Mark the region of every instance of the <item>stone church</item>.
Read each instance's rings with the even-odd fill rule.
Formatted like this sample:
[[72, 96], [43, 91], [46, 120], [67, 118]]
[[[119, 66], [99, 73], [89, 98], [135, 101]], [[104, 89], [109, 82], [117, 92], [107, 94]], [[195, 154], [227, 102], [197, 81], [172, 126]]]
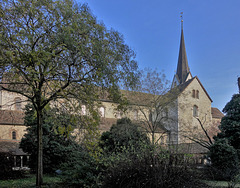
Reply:
[[204, 135], [201, 125], [207, 130], [210, 137], [214, 136], [218, 130], [217, 128], [220, 123], [221, 119], [224, 115], [218, 109], [211, 106], [212, 100], [206, 90], [197, 76], [193, 77], [188, 64], [187, 55], [185, 45], [183, 29], [182, 27], [181, 32], [181, 36], [179, 54], [176, 74], [174, 76], [172, 83], [171, 88], [179, 88], [179, 93], [175, 101], [175, 105], [171, 106], [172, 115], [177, 120], [171, 124], [171, 139], [174, 144], [180, 144], [193, 143], [189, 138], [197, 139], [206, 140], [206, 135]]
[[[158, 131], [158, 135], [165, 135], [161, 141], [165, 145], [184, 145], [188, 144], [187, 146], [190, 153], [205, 153], [197, 146], [190, 148], [188, 147], [194, 144], [190, 138], [194, 138], [194, 136], [198, 136], [202, 134], [201, 124], [209, 131], [211, 137], [215, 134], [217, 130], [216, 128], [219, 124], [223, 114], [216, 108], [211, 107], [212, 100], [197, 76], [193, 77], [188, 64], [184, 38], [183, 29], [181, 29], [181, 36], [179, 54], [176, 73], [174, 76], [171, 87], [172, 90], [176, 88], [178, 89], [178, 93], [165, 113], [169, 118], [175, 121], [165, 121], [166, 124], [163, 129]], [[2, 90], [0, 85], [0, 152], [10, 152], [15, 158], [14, 166], [24, 167], [28, 157], [22, 150], [18, 148], [19, 143], [24, 135], [26, 127], [24, 125], [24, 114], [23, 110], [26, 102], [22, 96]], [[130, 108], [126, 113], [116, 110], [117, 104], [107, 99], [102, 99], [101, 107], [99, 107], [99, 112], [101, 116], [101, 122], [99, 128], [101, 132], [108, 130], [113, 123], [116, 123], [116, 120], [123, 117], [128, 117], [134, 121], [139, 121], [143, 115], [137, 108]], [[86, 106], [83, 105], [81, 114], [86, 116]], [[122, 94], [126, 93], [124, 90]]]

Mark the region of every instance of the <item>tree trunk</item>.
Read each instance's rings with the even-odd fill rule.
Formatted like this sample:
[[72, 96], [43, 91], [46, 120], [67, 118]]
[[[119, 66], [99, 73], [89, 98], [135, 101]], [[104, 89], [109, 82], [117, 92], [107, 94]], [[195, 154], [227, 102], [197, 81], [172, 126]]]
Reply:
[[42, 115], [42, 110], [38, 109], [37, 110], [37, 138], [38, 146], [37, 148], [38, 152], [37, 150], [38, 155], [37, 160], [37, 168], [36, 183], [36, 187], [38, 187], [40, 188], [43, 182], [43, 151], [42, 136], [43, 132], [42, 127], [43, 122]]
[[155, 157], [155, 131], [152, 131], [152, 145], [153, 149], [152, 158], [152, 164], [154, 168], [155, 166], [155, 160], [156, 162]]
[[155, 133], [156, 132], [152, 131], [152, 144], [154, 147], [155, 143]]

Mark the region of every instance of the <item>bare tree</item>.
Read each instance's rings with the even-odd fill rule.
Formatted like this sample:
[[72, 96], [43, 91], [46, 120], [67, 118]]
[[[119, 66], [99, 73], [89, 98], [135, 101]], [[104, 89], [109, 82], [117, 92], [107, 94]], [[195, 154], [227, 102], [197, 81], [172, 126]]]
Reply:
[[170, 121], [173, 121], [173, 119], [169, 113], [170, 113], [173, 102], [176, 97], [177, 92], [174, 90], [170, 91], [170, 87], [169, 82], [166, 78], [165, 74], [162, 72], [158, 72], [157, 69], [154, 70], [147, 68], [142, 71], [142, 75], [139, 83], [137, 88], [133, 91], [126, 93], [127, 97], [129, 100], [133, 110], [139, 112], [138, 116], [138, 120], [144, 128], [146, 132], [150, 134], [152, 144], [154, 145], [158, 143], [160, 138], [163, 142], [164, 137], [170, 133], [170, 130], [168, 125]]
[[200, 128], [196, 130], [195, 131], [193, 127], [192, 129], [192, 125], [189, 125], [185, 132], [181, 134], [188, 139], [195, 143], [196, 143], [209, 150], [212, 145], [214, 144], [214, 140], [213, 137], [217, 135], [218, 131], [219, 133], [220, 131], [218, 127], [220, 124], [220, 122], [219, 121], [215, 122], [211, 122], [213, 123], [209, 125], [206, 124], [206, 120], [202, 119], [201, 119], [198, 117], [194, 117], [197, 121], [198, 124]]
[[209, 132], [205, 126], [204, 128], [204, 123], [198, 118], [196, 118], [199, 123], [201, 130], [196, 133], [191, 132], [193, 131], [188, 131], [190, 132], [184, 135], [184, 136], [194, 142], [200, 145], [205, 148], [210, 149], [211, 145], [213, 144], [213, 140], [211, 139], [213, 139], [210, 135], [210, 130]]

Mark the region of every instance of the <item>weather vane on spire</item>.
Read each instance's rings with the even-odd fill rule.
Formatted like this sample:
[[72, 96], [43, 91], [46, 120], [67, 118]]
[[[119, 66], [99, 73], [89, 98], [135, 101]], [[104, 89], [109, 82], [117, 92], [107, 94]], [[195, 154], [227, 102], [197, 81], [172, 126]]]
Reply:
[[181, 16], [180, 14], [181, 20], [181, 29], [183, 29], [183, 12], [180, 12]]

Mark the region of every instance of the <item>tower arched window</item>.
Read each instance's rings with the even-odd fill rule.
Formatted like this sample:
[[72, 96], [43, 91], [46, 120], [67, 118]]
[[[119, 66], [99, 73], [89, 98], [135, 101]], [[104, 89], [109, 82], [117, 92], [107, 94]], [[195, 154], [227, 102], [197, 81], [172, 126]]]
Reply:
[[21, 98], [20, 97], [16, 97], [15, 100], [15, 110], [21, 110]]
[[193, 115], [194, 117], [198, 117], [198, 106], [194, 105], [193, 108]]
[[16, 140], [16, 131], [12, 131], [12, 139], [15, 140]]

